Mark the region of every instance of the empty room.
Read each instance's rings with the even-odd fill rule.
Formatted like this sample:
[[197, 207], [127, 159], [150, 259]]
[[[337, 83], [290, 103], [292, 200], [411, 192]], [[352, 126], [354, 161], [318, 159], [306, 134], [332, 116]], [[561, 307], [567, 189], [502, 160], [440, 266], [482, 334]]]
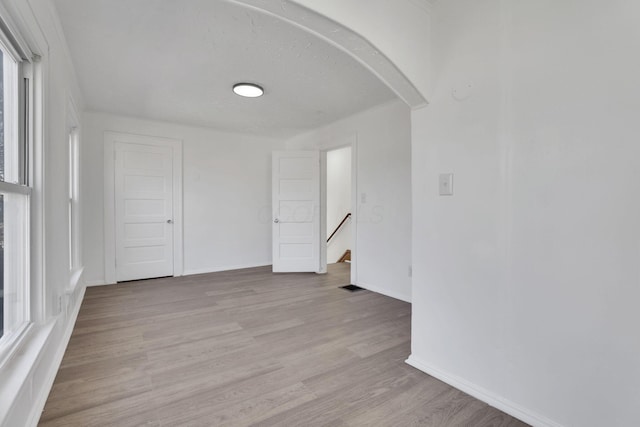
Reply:
[[636, 426], [640, 417], [640, 314], [640, 142], [640, 55], [640, 4], [632, 1], [467, 0], [0, 0], [0, 426], [617, 426]]

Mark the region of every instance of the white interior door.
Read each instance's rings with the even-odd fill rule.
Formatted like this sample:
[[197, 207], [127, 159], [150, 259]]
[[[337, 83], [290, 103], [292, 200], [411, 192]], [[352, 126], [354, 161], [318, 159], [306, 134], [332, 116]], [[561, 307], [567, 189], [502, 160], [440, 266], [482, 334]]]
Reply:
[[273, 153], [272, 184], [272, 192], [273, 222], [272, 226], [273, 246], [273, 272], [318, 272], [320, 267], [320, 184], [319, 151], [284, 151]]
[[172, 149], [167, 147], [115, 142], [115, 177], [116, 280], [121, 281], [170, 276], [174, 274], [173, 255], [173, 168]]

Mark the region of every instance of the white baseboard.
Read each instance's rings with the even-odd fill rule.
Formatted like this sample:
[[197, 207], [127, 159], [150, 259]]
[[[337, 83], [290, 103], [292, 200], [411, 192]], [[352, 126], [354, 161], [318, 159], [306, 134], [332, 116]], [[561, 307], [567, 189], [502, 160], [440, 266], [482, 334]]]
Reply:
[[89, 281], [85, 282], [85, 286], [88, 287], [102, 286], [109, 285], [103, 280], [97, 280], [93, 281]]
[[377, 293], [396, 299], [406, 302], [411, 303], [411, 297], [403, 294], [399, 293], [377, 286], [364, 283], [358, 281], [356, 284], [358, 286], [373, 292]]
[[470, 395], [518, 419], [535, 427], [563, 427], [562, 425], [530, 410], [506, 399], [484, 388], [436, 368], [412, 355], [406, 361], [406, 363]]
[[212, 273], [219, 272], [251, 268], [271, 266], [270, 261], [269, 263], [251, 264], [237, 265], [233, 266], [215, 267], [206, 268], [198, 269], [191, 269], [183, 271], [183, 275], [187, 276], [192, 275]]
[[81, 284], [81, 280], [84, 270], [84, 265], [73, 272], [71, 276], [70, 282], [65, 291], [66, 294], [69, 295], [73, 294], [78, 288]]
[[37, 427], [39, 421], [55, 379], [74, 328], [85, 293], [86, 287], [83, 286], [80, 291], [77, 297], [75, 306], [67, 323], [64, 333], [53, 358], [50, 362], [44, 383], [33, 403], [31, 412], [29, 415], [27, 426]]
[[[184, 270], [182, 275], [185, 276], [211, 273], [227, 271], [245, 269], [250, 268], [270, 266], [271, 262], [266, 263], [236, 265], [232, 266], [216, 267], [212, 267], [197, 269], [192, 269]], [[103, 280], [94, 280], [92, 281], [86, 281], [85, 283], [86, 287], [108, 286], [115, 283], [108, 283]]]

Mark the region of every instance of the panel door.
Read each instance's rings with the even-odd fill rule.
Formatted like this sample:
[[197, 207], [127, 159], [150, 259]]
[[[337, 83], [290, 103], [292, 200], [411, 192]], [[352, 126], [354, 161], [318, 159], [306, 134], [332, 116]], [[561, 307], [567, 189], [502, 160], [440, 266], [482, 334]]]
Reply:
[[174, 271], [173, 260], [173, 161], [171, 148], [120, 142], [115, 142], [115, 217], [116, 239], [116, 281], [123, 281], [168, 276], [172, 276]]
[[320, 184], [319, 151], [285, 151], [273, 153], [272, 184], [272, 194], [273, 222], [272, 226], [273, 244], [273, 272], [318, 272], [320, 267]]

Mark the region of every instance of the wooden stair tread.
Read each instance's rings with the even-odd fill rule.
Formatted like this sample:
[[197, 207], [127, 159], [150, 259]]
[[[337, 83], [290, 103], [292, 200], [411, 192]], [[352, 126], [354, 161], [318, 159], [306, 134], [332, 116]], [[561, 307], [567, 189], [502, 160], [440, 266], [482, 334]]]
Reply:
[[339, 263], [343, 263], [347, 261], [351, 262], [351, 252], [349, 249], [345, 251], [345, 252], [340, 258], [337, 262]]

